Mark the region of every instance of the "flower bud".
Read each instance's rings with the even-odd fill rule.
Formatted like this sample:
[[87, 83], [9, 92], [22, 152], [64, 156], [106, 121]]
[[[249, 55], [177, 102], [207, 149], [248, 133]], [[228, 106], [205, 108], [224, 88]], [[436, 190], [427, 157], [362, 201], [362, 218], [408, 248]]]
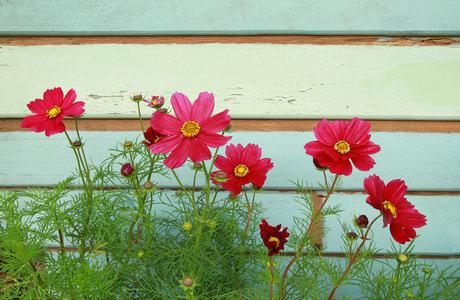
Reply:
[[131, 100], [134, 102], [140, 102], [143, 98], [144, 97], [140, 94], [136, 95], [135, 94], [132, 98], [131, 96]]
[[353, 232], [350, 232], [347, 234], [347, 238], [351, 240], [355, 240], [359, 237], [358, 236], [357, 234]]
[[368, 219], [366, 215], [361, 215], [355, 219], [355, 223], [358, 227], [362, 227], [363, 228], [367, 227], [369, 223]]
[[133, 143], [130, 141], [125, 141], [123, 145], [125, 148], [130, 148], [131, 147]]
[[411, 292], [405, 292], [406, 297], [409, 298], [414, 298], [414, 294]]
[[140, 259], [144, 254], [144, 251], [139, 251], [137, 254]]
[[181, 195], [183, 191], [181, 190], [177, 190], [175, 193], [176, 196], [180, 196]]
[[214, 228], [217, 224], [218, 223], [214, 220], [210, 220], [208, 223], [208, 226], [212, 228]]
[[134, 167], [129, 163], [125, 163], [122, 167], [121, 170], [121, 174], [126, 177], [130, 176], [134, 171]]
[[187, 231], [191, 230], [192, 228], [192, 224], [189, 222], [184, 222], [182, 226], [183, 229]]
[[214, 172], [213, 175], [214, 175], [212, 179], [214, 179], [216, 181], [221, 183], [227, 181], [227, 177], [226, 179], [227, 173], [222, 171], [216, 171], [218, 172]]
[[403, 263], [407, 262], [408, 258], [405, 254], [399, 254], [397, 258], [397, 260], [399, 263]]
[[230, 132], [232, 128], [232, 123], [229, 123], [227, 127], [222, 131], [224, 132]]
[[251, 185], [251, 188], [254, 193], [258, 193], [262, 191], [262, 186], [259, 186]]
[[329, 167], [322, 166], [319, 162], [319, 160], [314, 158], [313, 161], [314, 164], [318, 171], [325, 171], [329, 169]]
[[183, 278], [182, 282], [184, 286], [189, 287], [193, 285], [194, 281], [192, 277], [188, 276], [187, 276]]
[[167, 109], [165, 108], [160, 108], [158, 111], [162, 113], [167, 113]]
[[229, 197], [230, 200], [236, 200], [238, 196], [236, 195], [232, 192], [231, 192], [228, 197]]
[[192, 169], [198, 171], [202, 169], [202, 165], [199, 163], [194, 163], [192, 167]]
[[77, 140], [73, 142], [73, 147], [78, 148], [82, 146], [82, 142], [79, 140]]
[[426, 274], [427, 274], [431, 273], [431, 269], [427, 267], [425, 267], [421, 270]]
[[146, 181], [148, 182], [145, 182], [143, 186], [145, 188], [143, 189], [149, 190], [153, 189], [154, 186], [152, 182], [150, 181]]

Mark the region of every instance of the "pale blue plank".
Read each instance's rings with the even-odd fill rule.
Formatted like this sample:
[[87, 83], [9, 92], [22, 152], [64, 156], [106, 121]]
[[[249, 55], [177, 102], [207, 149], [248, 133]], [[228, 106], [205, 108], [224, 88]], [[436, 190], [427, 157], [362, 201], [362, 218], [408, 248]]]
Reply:
[[[363, 179], [375, 173], [387, 182], [393, 179], [404, 179], [411, 191], [460, 191], [458, 179], [460, 175], [460, 165], [458, 155], [460, 147], [460, 133], [434, 133], [374, 132], [371, 140], [381, 146], [381, 151], [373, 156], [376, 162], [375, 167], [368, 172], [354, 171], [352, 175], [343, 179], [343, 190], [363, 190]], [[0, 186], [24, 186], [31, 185], [48, 186], [66, 178], [76, 167], [74, 155], [68, 147], [65, 135], [61, 134], [46, 138], [43, 133], [23, 132], [2, 132], [0, 136]], [[270, 157], [275, 166], [268, 174], [266, 189], [289, 190], [294, 187], [290, 180], [305, 179], [317, 189], [316, 182], [322, 180], [322, 175], [314, 169], [311, 157], [306, 155], [303, 147], [306, 143], [315, 139], [312, 132], [233, 132], [231, 143], [245, 145], [249, 143], [259, 144], [262, 149], [262, 157]], [[108, 149], [115, 146], [117, 142], [121, 142], [135, 138], [140, 133], [134, 132], [82, 132], [83, 139], [86, 143], [86, 154], [97, 164], [108, 157]], [[158, 182], [163, 188], [176, 187], [178, 183], [162, 179]], [[188, 169], [184, 167], [177, 170], [180, 176], [187, 178]], [[185, 179], [184, 183], [190, 186], [191, 180]]]
[[342, 34], [391, 35], [460, 35], [460, 2], [453, 0], [448, 1], [412, 0], [403, 2], [394, 0], [362, 1], [346, 1], [330, 0], [326, 1], [298, 0], [283, 2], [273, 0], [239, 1], [225, 1], [201, 0], [195, 1], [178, 0], [164, 1], [133, 1], [111, 0], [94, 1], [84, 0], [78, 1], [2, 0], [0, 4], [0, 34], [5, 35], [143, 35], [206, 34]]

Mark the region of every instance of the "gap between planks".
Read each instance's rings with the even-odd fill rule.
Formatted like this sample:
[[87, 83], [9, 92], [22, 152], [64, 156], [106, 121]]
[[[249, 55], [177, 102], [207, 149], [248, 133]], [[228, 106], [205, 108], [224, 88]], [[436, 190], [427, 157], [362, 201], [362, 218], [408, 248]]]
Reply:
[[232, 36], [217, 35], [209, 36], [205, 35], [183, 36], [179, 35], [177, 36], [70, 36], [47, 36], [25, 37], [0, 37], [0, 45], [19, 46], [63, 45], [115, 44], [205, 44], [209, 43], [256, 44], [300, 44], [323, 45], [370, 45], [393, 46], [447, 46], [460, 43], [460, 38], [456, 37], [402, 37], [380, 36], [345, 36], [297, 35], [256, 35]]
[[[378, 120], [368, 120], [371, 124], [371, 132], [401, 132], [454, 133], [460, 133], [460, 121], [414, 121]], [[282, 119], [284, 120], [264, 119], [235, 119], [231, 121], [233, 131], [251, 131], [262, 132], [285, 131], [312, 131], [319, 121], [322, 121], [318, 119], [306, 120]], [[85, 131], [141, 131], [139, 120], [135, 119], [87, 119], [81, 118], [78, 123], [79, 129]], [[29, 131], [29, 129], [20, 127], [23, 119], [0, 119], [0, 132]], [[75, 125], [73, 120], [67, 119], [64, 120], [67, 130], [75, 130]], [[144, 128], [150, 127], [149, 120], [143, 120]]]

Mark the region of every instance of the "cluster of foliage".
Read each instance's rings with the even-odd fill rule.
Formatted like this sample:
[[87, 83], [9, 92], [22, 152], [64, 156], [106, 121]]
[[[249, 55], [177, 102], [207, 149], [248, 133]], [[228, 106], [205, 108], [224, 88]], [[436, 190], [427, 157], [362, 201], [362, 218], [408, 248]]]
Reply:
[[[412, 252], [416, 234], [414, 228], [425, 226], [426, 218], [404, 197], [407, 189], [404, 181], [397, 179], [385, 184], [376, 174], [365, 179], [364, 188], [368, 194], [366, 202], [378, 211], [378, 216], [369, 221], [366, 215], [357, 216], [351, 225], [344, 225], [343, 239], [345, 259], [323, 256], [324, 249], [318, 242], [318, 226], [326, 216], [341, 214], [340, 206], [327, 206], [329, 197], [339, 189], [342, 177], [352, 174], [353, 167], [366, 172], [376, 164], [370, 155], [380, 152], [379, 146], [370, 141], [370, 124], [356, 117], [348, 122], [322, 120], [315, 129], [317, 140], [305, 144], [306, 153], [313, 157], [316, 168], [325, 175], [323, 186], [326, 196], [320, 208], [315, 208], [311, 190], [302, 180], [296, 183], [299, 194], [297, 200], [302, 206], [301, 216], [293, 216], [294, 226], [290, 229], [270, 225], [264, 218], [264, 208], [257, 198], [274, 163], [268, 158], [262, 158], [262, 151], [258, 145], [226, 145], [225, 156], [217, 154], [218, 149], [229, 142], [230, 118], [226, 110], [213, 116], [214, 96], [205, 92], [192, 104], [184, 94], [176, 93], [170, 98], [175, 117], [164, 108], [164, 98], [155, 96], [148, 100], [140, 95], [131, 97], [138, 108], [142, 134], [132, 140], [117, 144], [110, 152], [110, 156], [100, 165], [89, 164], [78, 128], [78, 120], [84, 112], [84, 102], [76, 102], [76, 93], [72, 89], [64, 96], [60, 87], [44, 92], [44, 97], [31, 102], [28, 107], [35, 114], [25, 118], [22, 126], [49, 136], [64, 132], [77, 161], [76, 173], [52, 188], [4, 191], [0, 195], [0, 298], [5, 299], [352, 299], [351, 291], [341, 286], [353, 287], [362, 299], [458, 299], [460, 281], [457, 270], [441, 270], [418, 259]], [[381, 217], [399, 246], [392, 246], [385, 259], [375, 259], [376, 249], [372, 239], [372, 227]], [[140, 116], [140, 104], [144, 101], [155, 110], [146, 131]], [[73, 140], [65, 129], [63, 117], [74, 117], [76, 129]], [[165, 190], [158, 183], [165, 180], [176, 181], [177, 190]], [[176, 168], [189, 166], [186, 179], [180, 178]], [[284, 251], [286, 245], [295, 250], [290, 253]]]

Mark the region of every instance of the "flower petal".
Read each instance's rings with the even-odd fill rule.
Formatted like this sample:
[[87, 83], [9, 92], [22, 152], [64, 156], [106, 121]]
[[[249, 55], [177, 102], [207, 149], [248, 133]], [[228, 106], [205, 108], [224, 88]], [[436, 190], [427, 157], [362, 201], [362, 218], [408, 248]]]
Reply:
[[211, 115], [213, 111], [215, 104], [214, 99], [214, 95], [211, 93], [206, 92], [202, 92], [194, 102], [191, 111], [191, 115], [190, 119], [196, 122], [202, 126], [202, 122], [208, 119]]
[[191, 104], [189, 100], [184, 94], [178, 93], [177, 92], [172, 95], [171, 99], [171, 103], [173, 107], [175, 113], [178, 119], [183, 123], [191, 120], [192, 105]]

